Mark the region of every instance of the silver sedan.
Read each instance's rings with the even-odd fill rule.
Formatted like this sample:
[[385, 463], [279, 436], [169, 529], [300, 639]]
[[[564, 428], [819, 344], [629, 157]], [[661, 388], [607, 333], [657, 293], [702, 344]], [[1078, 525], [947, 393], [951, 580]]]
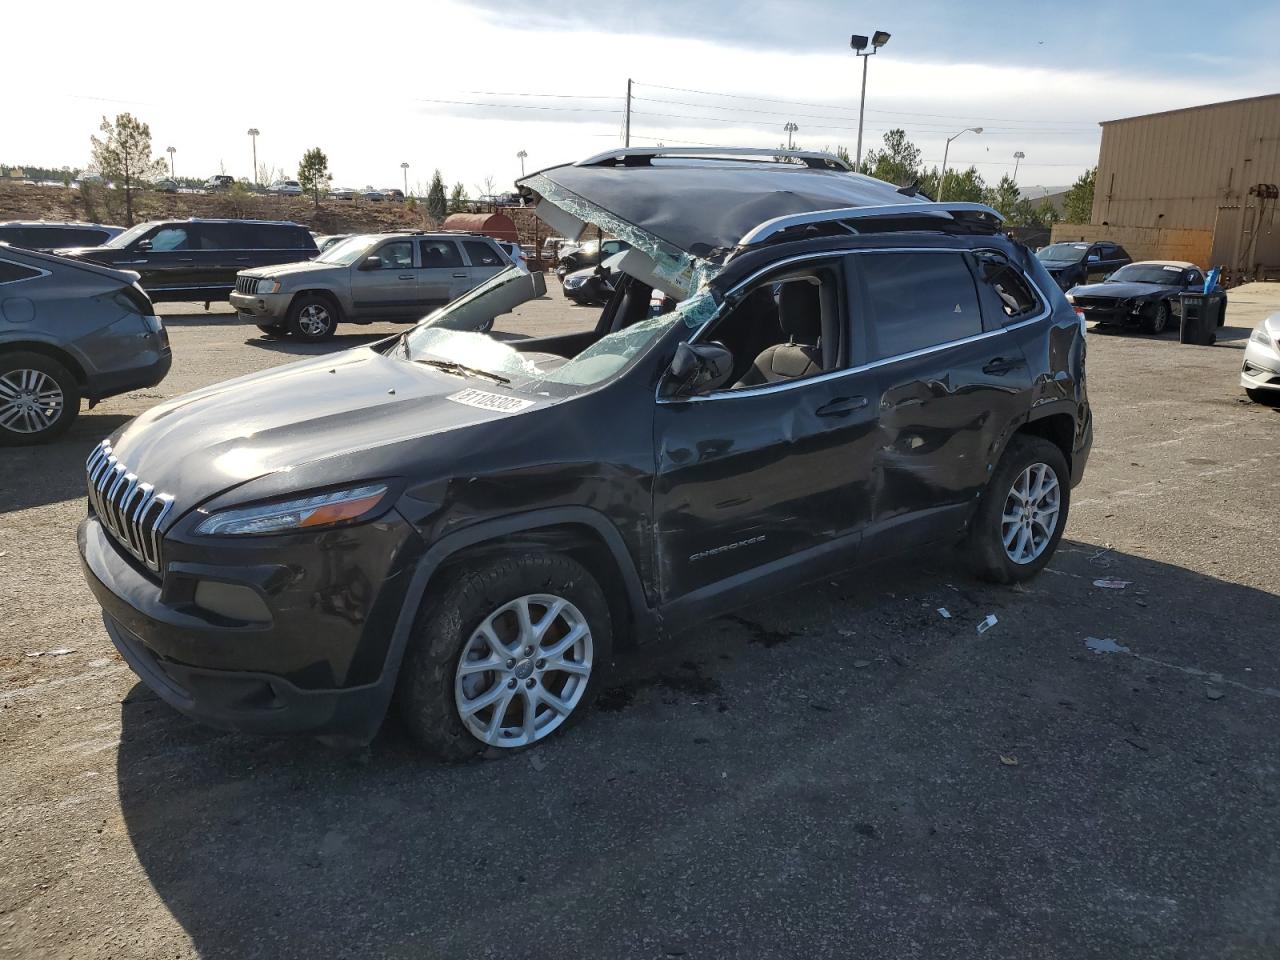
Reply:
[[1280, 403], [1280, 313], [1275, 313], [1266, 318], [1255, 327], [1246, 346], [1240, 379], [1241, 383], [1250, 399], [1258, 403], [1275, 404]]

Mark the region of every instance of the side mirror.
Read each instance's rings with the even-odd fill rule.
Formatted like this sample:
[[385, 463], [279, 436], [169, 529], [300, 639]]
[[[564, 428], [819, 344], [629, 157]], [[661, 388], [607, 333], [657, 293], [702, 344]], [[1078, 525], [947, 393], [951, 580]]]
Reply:
[[1095, 263], [1100, 262], [1100, 256], [1096, 254], [1089, 254], [1087, 257], [1087, 262], [1091, 263]]
[[705, 343], [693, 344], [683, 341], [677, 348], [669, 369], [670, 383], [669, 395], [686, 396], [699, 392], [706, 392], [724, 386], [732, 375], [733, 365], [733, 354], [720, 343]]
[[135, 249], [142, 252], [150, 252], [152, 249], [152, 241], [149, 239], [145, 239], [138, 241], [135, 245]]
[[377, 255], [370, 255], [363, 260], [359, 269], [363, 271], [383, 269], [383, 261], [381, 257]]

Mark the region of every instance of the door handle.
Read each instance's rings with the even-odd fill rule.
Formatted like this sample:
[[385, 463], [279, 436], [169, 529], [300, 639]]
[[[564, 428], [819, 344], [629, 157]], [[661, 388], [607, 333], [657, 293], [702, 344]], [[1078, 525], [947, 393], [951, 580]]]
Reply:
[[469, 275], [465, 273], [453, 273], [451, 277], [456, 278], [466, 279]]
[[178, 258], [176, 262], [183, 263], [194, 262], [194, 258]]
[[825, 417], [834, 416], [844, 416], [868, 406], [868, 401], [865, 395], [845, 398], [838, 398], [827, 403], [815, 410], [817, 416]]
[[411, 274], [412, 275], [398, 275], [398, 279], [405, 280], [410, 280], [415, 279], [415, 276]]
[[983, 366], [982, 371], [987, 374], [999, 376], [1004, 375], [1023, 366], [1022, 361], [1001, 357], [997, 357], [989, 361]]

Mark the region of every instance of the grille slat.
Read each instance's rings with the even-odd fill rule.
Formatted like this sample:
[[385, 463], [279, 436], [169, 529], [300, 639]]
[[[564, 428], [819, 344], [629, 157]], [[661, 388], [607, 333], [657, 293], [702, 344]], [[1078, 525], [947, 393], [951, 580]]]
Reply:
[[251, 295], [256, 292], [257, 278], [253, 277], [237, 276], [235, 289], [237, 293]]
[[173, 496], [156, 491], [152, 484], [143, 481], [115, 456], [108, 441], [103, 441], [90, 455], [86, 463], [88, 498], [91, 509], [105, 528], [120, 545], [154, 571], [160, 571], [161, 526], [173, 507]]

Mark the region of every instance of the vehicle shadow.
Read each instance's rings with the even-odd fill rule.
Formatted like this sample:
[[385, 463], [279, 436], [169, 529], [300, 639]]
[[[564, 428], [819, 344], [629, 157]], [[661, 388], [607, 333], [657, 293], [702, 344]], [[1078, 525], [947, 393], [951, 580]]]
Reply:
[[[99, 442], [131, 419], [131, 415], [83, 410], [66, 434], [51, 443], [0, 448], [0, 514], [85, 497], [86, 493], [85, 463], [90, 453]], [[30, 482], [32, 477], [40, 477], [39, 483]]]
[[[530, 752], [473, 764], [443, 765], [418, 754], [393, 721], [367, 751], [340, 755], [306, 739], [254, 738], [200, 728], [137, 686], [123, 702], [117, 789], [128, 837], [151, 885], [203, 957], [420, 956], [570, 957], [851, 955], [870, 942], [878, 955], [952, 955], [957, 912], [974, 919], [964, 927], [968, 956], [1013, 957], [1032, 941], [1056, 955], [1164, 954], [1195, 942], [1206, 957], [1273, 940], [1280, 928], [1274, 895], [1277, 783], [1280, 689], [1262, 624], [1280, 622], [1280, 597], [1092, 544], [1065, 542], [1048, 571], [1021, 589], [977, 585], [951, 555], [885, 565], [817, 584], [703, 625], [682, 638], [624, 654], [597, 707], [574, 730]], [[998, 623], [980, 635], [974, 628], [989, 613]], [[1126, 584], [1099, 589], [1098, 577]]]

